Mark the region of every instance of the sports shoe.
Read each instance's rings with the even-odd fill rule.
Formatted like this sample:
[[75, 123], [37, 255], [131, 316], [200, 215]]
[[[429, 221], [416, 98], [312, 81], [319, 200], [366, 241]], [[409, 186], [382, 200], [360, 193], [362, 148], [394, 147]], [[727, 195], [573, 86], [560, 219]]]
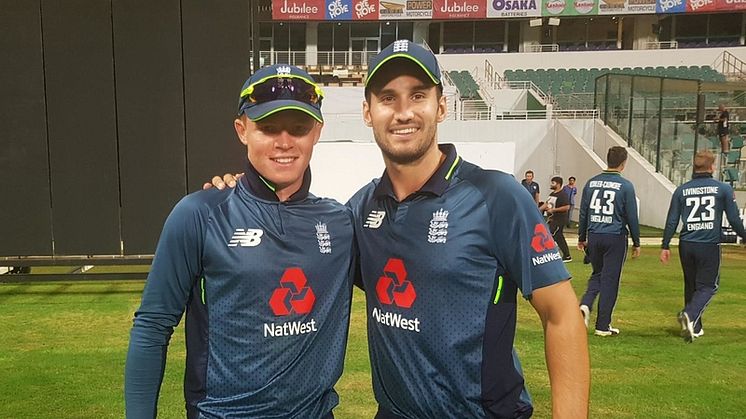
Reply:
[[564, 263], [568, 263], [573, 261], [571, 260], [573, 260], [571, 256], [569, 256], [567, 257], [562, 259]]
[[596, 329], [594, 334], [597, 336], [604, 336], [602, 337], [614, 336], [618, 335], [620, 333], [619, 329], [614, 328], [610, 326], [609, 326], [608, 330], [600, 330]]
[[580, 309], [586, 329], [589, 327], [590, 314], [590, 310], [588, 306], [583, 304], [581, 306], [580, 304]]
[[693, 335], [694, 338], [698, 338], [704, 335], [704, 331], [702, 328], [699, 332], [695, 332]]
[[681, 311], [677, 317], [682, 329], [681, 334], [684, 339], [687, 343], [691, 343], [695, 337], [695, 334], [693, 328], [693, 324], [690, 320], [689, 316], [685, 311]]

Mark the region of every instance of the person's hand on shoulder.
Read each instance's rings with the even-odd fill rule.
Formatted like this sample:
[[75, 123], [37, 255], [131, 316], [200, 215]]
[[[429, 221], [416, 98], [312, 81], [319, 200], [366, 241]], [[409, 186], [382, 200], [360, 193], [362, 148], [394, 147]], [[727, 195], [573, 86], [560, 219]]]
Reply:
[[233, 174], [225, 173], [222, 178], [219, 176], [214, 176], [211, 180], [211, 182], [207, 182], [203, 184], [203, 191], [214, 187], [219, 190], [223, 190], [226, 186], [226, 184], [229, 188], [233, 188], [236, 186], [237, 182], [244, 174], [244, 173]]

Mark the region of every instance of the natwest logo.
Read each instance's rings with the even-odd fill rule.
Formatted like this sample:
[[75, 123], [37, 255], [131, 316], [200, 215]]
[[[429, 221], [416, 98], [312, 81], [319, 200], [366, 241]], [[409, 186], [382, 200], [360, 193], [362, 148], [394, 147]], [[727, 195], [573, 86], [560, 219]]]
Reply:
[[270, 299], [269, 304], [273, 312], [277, 316], [284, 316], [292, 313], [299, 314], [304, 314], [308, 313], [312, 310], [315, 300], [315, 295], [311, 287], [307, 286], [307, 280], [305, 275], [301, 268], [294, 267], [286, 269], [280, 281], [280, 288], [275, 289]]
[[280, 7], [280, 12], [290, 14], [315, 14], [319, 11], [317, 6], [308, 6], [306, 2], [302, 3], [302, 5], [298, 5], [297, 3], [293, 3], [292, 6], [288, 6], [288, 1], [284, 0], [284, 4]]
[[548, 250], [555, 248], [555, 243], [552, 237], [549, 233], [545, 225], [541, 223], [536, 225], [534, 231], [534, 235], [531, 241], [531, 246], [536, 253], [542, 253]]
[[379, 279], [376, 285], [376, 292], [379, 302], [388, 305], [393, 304], [399, 307], [406, 308], [411, 308], [416, 298], [416, 293], [413, 284], [407, 280], [407, 272], [402, 259], [390, 258], [387, 262], [384, 268], [384, 274]]

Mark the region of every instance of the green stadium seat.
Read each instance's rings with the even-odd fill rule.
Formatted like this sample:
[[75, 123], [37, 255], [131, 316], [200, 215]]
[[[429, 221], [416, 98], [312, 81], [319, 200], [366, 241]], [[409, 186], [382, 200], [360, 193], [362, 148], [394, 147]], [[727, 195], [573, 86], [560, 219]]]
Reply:
[[728, 152], [727, 156], [726, 163], [730, 165], [738, 164], [740, 160], [741, 154], [741, 153], [740, 149], [736, 150], [732, 150]]
[[730, 138], [731, 144], [731, 148], [735, 149], [739, 149], [743, 147], [744, 145], [744, 140], [742, 136], [738, 135], [735, 135]]
[[732, 185], [740, 180], [739, 179], [739, 172], [737, 168], [733, 167], [728, 167], [723, 170], [723, 181], [730, 183]]

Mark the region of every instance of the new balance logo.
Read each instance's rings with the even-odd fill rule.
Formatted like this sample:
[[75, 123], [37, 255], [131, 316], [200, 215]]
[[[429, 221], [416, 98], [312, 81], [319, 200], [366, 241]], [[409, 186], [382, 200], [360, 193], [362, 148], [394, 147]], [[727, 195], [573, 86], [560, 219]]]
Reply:
[[368, 228], [376, 229], [380, 227], [385, 217], [386, 213], [385, 211], [378, 211], [372, 210], [369, 214], [363, 227]]
[[239, 246], [244, 247], [254, 247], [260, 244], [262, 235], [263, 235], [263, 230], [259, 229], [245, 229], [237, 228], [228, 244], [228, 247], [235, 247]]

